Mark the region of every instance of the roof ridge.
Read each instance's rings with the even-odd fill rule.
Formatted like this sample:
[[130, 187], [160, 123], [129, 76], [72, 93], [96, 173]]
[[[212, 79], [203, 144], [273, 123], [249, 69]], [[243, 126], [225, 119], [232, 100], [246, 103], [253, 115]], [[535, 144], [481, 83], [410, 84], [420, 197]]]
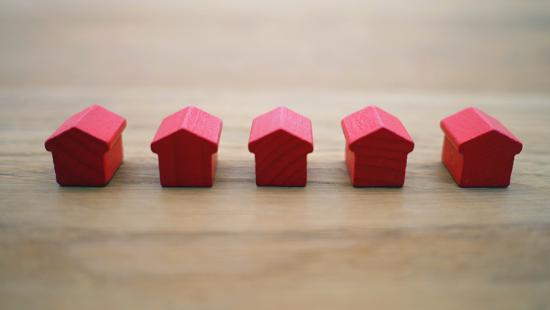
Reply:
[[489, 130], [496, 130], [500, 132], [499, 128], [496, 128], [489, 117], [490, 116], [486, 114], [482, 111], [474, 107], [469, 108], [474, 111], [474, 112], [479, 118], [483, 120], [483, 123], [487, 126]]
[[350, 146], [356, 145], [373, 135], [384, 132], [388, 133], [394, 136], [398, 139], [408, 144], [414, 144], [412, 138], [405, 127], [397, 117], [381, 108], [375, 105], [369, 105], [343, 118], [341, 123], [346, 141]]
[[285, 124], [284, 120], [288, 110], [289, 109], [283, 106], [280, 106], [276, 108], [278, 120], [277, 121], [279, 125], [279, 127], [283, 128]]
[[189, 112], [191, 108], [191, 106], [188, 106], [184, 108], [177, 112], [179, 117], [179, 119], [177, 123], [178, 125], [178, 130], [186, 129], [189, 123]]
[[[46, 145], [46, 149], [50, 150], [49, 146], [55, 138], [56, 139], [70, 131], [78, 131], [89, 137], [96, 139], [100, 143], [109, 147], [113, 144], [113, 139], [117, 134], [122, 132], [126, 125], [126, 120], [119, 115], [97, 104], [93, 104], [66, 119], [48, 138], [45, 143]], [[90, 125], [86, 118], [90, 116], [93, 111], [97, 113], [108, 113], [110, 117], [120, 118], [122, 122], [118, 127], [108, 126], [102, 123], [102, 129], [98, 131], [97, 129]], [[108, 131], [114, 131], [111, 133]]]
[[[372, 106], [375, 112], [376, 118], [378, 120], [379, 124], [379, 128], [373, 131], [373, 133], [377, 131], [384, 130], [386, 130], [402, 138], [407, 140], [411, 139], [409, 134], [406, 130], [401, 121], [397, 117], [390, 113], [384, 110], [377, 106], [374, 105]], [[395, 124], [393, 124], [394, 126], [388, 122], [383, 120], [381, 114], [383, 113], [385, 117], [393, 119], [394, 119], [399, 122]], [[402, 129], [405, 129], [407, 135], [403, 135], [402, 132], [396, 131], [395, 129], [397, 128], [391, 128], [396, 126], [398, 127], [400, 126], [404, 128]]]
[[[219, 118], [195, 106], [187, 106], [169, 115], [163, 119], [151, 143], [151, 147], [154, 153], [155, 152], [154, 147], [157, 143], [178, 133], [184, 133], [202, 140], [217, 148], [220, 138], [223, 121]], [[209, 124], [215, 123], [215, 127], [209, 128], [203, 121], [199, 121], [202, 117], [206, 118]], [[194, 116], [190, 114], [195, 114]]]
[[313, 147], [313, 136], [311, 122], [306, 116], [300, 114], [285, 106], [279, 106], [254, 118], [249, 138], [249, 149], [252, 153], [253, 151], [251, 147], [260, 140], [280, 131], [292, 136], [298, 140]]
[[384, 128], [388, 129], [387, 128], [386, 124], [383, 121], [380, 114], [381, 109], [374, 105], [370, 105], [372, 106], [366, 107], [372, 109], [377, 121], [380, 128], [376, 130], [378, 130]]
[[75, 127], [95, 108], [100, 108], [102, 107], [96, 104], [93, 104], [83, 110], [79, 113], [76, 114], [77, 118], [75, 119], [73, 124], [66, 129], [67, 130], [69, 130]]
[[[446, 136], [449, 138], [450, 142], [462, 152], [463, 148], [467, 145], [474, 142], [481, 137], [491, 133], [496, 133], [511, 142], [520, 145], [519, 150], [521, 149], [521, 141], [503, 124], [499, 120], [482, 110], [475, 107], [468, 107], [448, 116], [441, 120], [440, 125]], [[460, 129], [467, 126], [468, 130]]]

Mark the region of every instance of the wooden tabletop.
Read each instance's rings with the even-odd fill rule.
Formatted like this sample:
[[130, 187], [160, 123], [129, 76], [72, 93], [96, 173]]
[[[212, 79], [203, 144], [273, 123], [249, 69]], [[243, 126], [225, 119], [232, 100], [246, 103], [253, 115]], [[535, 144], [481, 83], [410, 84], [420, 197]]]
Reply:
[[[49, 0], [23, 5], [18, 0], [0, 3], [0, 208], [0, 309], [188, 308], [193, 309], [375, 309], [387, 308], [448, 309], [548, 309], [550, 305], [550, 100], [550, 35], [548, 2], [460, 1], [446, 3], [425, 0], [410, 8], [393, 1], [375, 1], [368, 4], [340, 1], [323, 5], [313, 2], [190, 1], [180, 5], [168, 0], [136, 4], [132, 1], [105, 2]], [[476, 106], [499, 119], [524, 142], [523, 152], [516, 157], [511, 187], [504, 189], [459, 189], [439, 160], [443, 136], [439, 126], [440, 119], [467, 106]], [[95, 102], [123, 115], [129, 121], [124, 135], [125, 161], [110, 184], [103, 188], [67, 188], [56, 185], [52, 160], [43, 143], [65, 118]], [[344, 139], [340, 125], [341, 117], [372, 103], [400, 117], [417, 144], [410, 155], [405, 186], [401, 189], [351, 187], [344, 163]], [[212, 189], [160, 188], [156, 156], [148, 147], [162, 117], [192, 103], [224, 120], [216, 181]], [[257, 188], [254, 182], [254, 160], [246, 148], [250, 126], [254, 116], [283, 104], [312, 119], [315, 151], [308, 156], [309, 182], [306, 188]]]

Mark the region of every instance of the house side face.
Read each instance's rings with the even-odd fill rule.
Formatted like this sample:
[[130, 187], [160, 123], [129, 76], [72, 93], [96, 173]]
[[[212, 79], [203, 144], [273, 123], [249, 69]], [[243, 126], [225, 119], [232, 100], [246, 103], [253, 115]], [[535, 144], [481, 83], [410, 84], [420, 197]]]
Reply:
[[108, 151], [104, 153], [103, 159], [103, 163], [105, 180], [105, 185], [111, 180], [115, 173], [123, 162], [123, 141], [122, 134], [120, 134], [113, 144], [113, 145]]
[[449, 137], [445, 136], [443, 141], [442, 158], [441, 156], [442, 161], [447, 168], [453, 178], [457, 184], [462, 184], [462, 178], [464, 163], [464, 156], [459, 152], [457, 147], [450, 141]]

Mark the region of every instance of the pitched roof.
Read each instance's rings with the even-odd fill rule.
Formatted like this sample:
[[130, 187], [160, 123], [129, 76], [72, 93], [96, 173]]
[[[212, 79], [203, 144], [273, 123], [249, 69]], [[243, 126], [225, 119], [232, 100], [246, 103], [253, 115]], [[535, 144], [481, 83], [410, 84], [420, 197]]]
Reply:
[[307, 147], [309, 152], [313, 151], [313, 138], [311, 121], [307, 118], [285, 107], [280, 107], [256, 117], [253, 121], [249, 139], [249, 150], [252, 151], [255, 149], [255, 145], [261, 140], [278, 131], [283, 131], [293, 136], [304, 143]]
[[346, 141], [351, 148], [370, 136], [373, 136], [381, 132], [390, 132], [405, 144], [405, 150], [410, 151], [414, 148], [414, 143], [408, 132], [398, 118], [376, 106], [369, 106], [349, 115], [342, 120], [342, 127]]
[[71, 130], [77, 130], [97, 140], [102, 149], [106, 150], [110, 148], [114, 143], [126, 126], [126, 120], [120, 116], [98, 105], [92, 105], [68, 118], [46, 141], [45, 144], [46, 149], [51, 151], [54, 146], [55, 140]]
[[164, 118], [153, 139], [151, 146], [154, 152], [155, 146], [161, 141], [169, 137], [173, 134], [182, 130], [202, 139], [207, 143], [211, 145], [214, 151], [217, 150], [220, 138], [222, 126], [222, 120], [194, 106], [189, 106]]
[[515, 136], [496, 119], [480, 110], [476, 108], [469, 107], [443, 119], [440, 123], [440, 125], [445, 134], [456, 147], [461, 151], [467, 145], [482, 136], [491, 133], [497, 133], [511, 144], [514, 151], [521, 152], [522, 144], [516, 136]]

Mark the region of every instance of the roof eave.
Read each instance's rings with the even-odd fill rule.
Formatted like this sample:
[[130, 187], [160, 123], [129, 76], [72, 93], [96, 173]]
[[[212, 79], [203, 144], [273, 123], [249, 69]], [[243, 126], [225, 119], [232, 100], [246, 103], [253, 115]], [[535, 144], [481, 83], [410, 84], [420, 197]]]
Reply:
[[385, 132], [390, 133], [394, 137], [396, 142], [405, 146], [399, 149], [404, 152], [409, 153], [413, 151], [414, 147], [414, 141], [395, 132], [385, 127], [380, 127], [374, 131], [364, 135], [355, 139], [350, 143], [347, 142], [349, 147], [351, 151], [355, 152], [360, 151], [358, 148], [360, 144], [366, 142], [370, 138], [371, 138], [378, 133]]
[[254, 153], [258, 152], [257, 151], [257, 146], [262, 140], [267, 139], [278, 132], [281, 132], [286, 134], [298, 140], [304, 144], [306, 152], [306, 154], [312, 153], [314, 149], [313, 144], [313, 143], [306, 140], [296, 135], [295, 135], [288, 131], [283, 128], [279, 128], [279, 129], [273, 131], [265, 135], [254, 140], [249, 140], [248, 147], [249, 152]]
[[213, 141], [204, 138], [184, 128], [180, 128], [167, 135], [163, 136], [159, 138], [155, 137], [153, 141], [151, 142], [150, 147], [152, 152], [159, 155], [160, 150], [160, 146], [162, 142], [172, 138], [179, 133], [184, 132], [197, 138], [205, 143], [205, 144], [210, 146], [209, 149], [213, 155], [215, 153], [218, 151], [218, 147], [221, 134], [221, 129], [219, 135], [218, 133], [217, 143]]
[[76, 127], [73, 127], [69, 129], [57, 134], [52, 135], [46, 140], [45, 145], [46, 150], [52, 152], [56, 151], [56, 141], [69, 134], [73, 132], [77, 132], [82, 135], [88, 137], [92, 139], [96, 142], [95, 145], [97, 145], [99, 151], [103, 153], [107, 152], [112, 146], [117, 139], [115, 138], [108, 142], [98, 138], [91, 134]]
[[523, 144], [518, 140], [514, 137], [511, 137], [506, 134], [499, 131], [500, 130], [492, 129], [482, 134], [472, 138], [462, 143], [457, 147], [458, 151], [462, 154], [468, 150], [473, 143], [478, 140], [488, 135], [496, 134], [511, 145], [510, 149], [513, 155], [519, 154], [523, 148]]

